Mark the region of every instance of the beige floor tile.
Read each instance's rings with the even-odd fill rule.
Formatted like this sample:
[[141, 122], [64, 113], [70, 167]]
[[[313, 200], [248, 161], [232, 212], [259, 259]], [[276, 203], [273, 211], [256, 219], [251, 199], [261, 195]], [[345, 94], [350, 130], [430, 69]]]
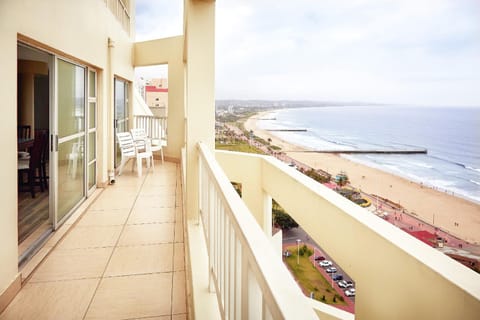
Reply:
[[71, 230], [59, 244], [58, 248], [63, 249], [87, 248], [110, 247], [114, 246], [119, 236], [123, 226], [99, 226], [81, 227], [77, 226], [72, 230]]
[[145, 183], [143, 187], [162, 186], [176, 186], [177, 182], [176, 181], [176, 174], [174, 173], [165, 173], [165, 174], [157, 176], [149, 177], [150, 178], [145, 181]]
[[158, 195], [154, 196], [139, 196], [135, 204], [135, 209], [140, 208], [154, 207], [158, 208], [165, 207], [175, 207], [175, 195]]
[[90, 226], [108, 226], [123, 225], [126, 221], [129, 214], [130, 209], [119, 209], [115, 210], [95, 211], [92, 210], [86, 213], [81, 219], [77, 225], [83, 227]]
[[134, 203], [136, 198], [136, 194], [124, 194], [120, 192], [112, 192], [104, 191], [102, 195], [94, 202], [90, 208], [92, 210], [100, 210], [123, 209], [128, 209], [132, 207]]
[[159, 273], [161, 274], [139, 275], [131, 276], [106, 278], [102, 279], [85, 319], [99, 319], [103, 320], [114, 319], [125, 319], [150, 317], [166, 315], [170, 315], [171, 309], [171, 299], [172, 273]]
[[0, 320], [23, 319], [60, 319], [64, 320], [75, 319], [83, 319], [84, 314], [93, 295], [99, 279], [85, 279], [81, 280], [63, 281], [37, 283], [30, 283], [26, 284], [6, 310], [0, 316]]
[[185, 270], [185, 259], [184, 244], [182, 243], [175, 243], [174, 246], [174, 271], [180, 271]]
[[142, 188], [139, 194], [141, 196], [147, 196], [166, 195], [175, 195], [177, 190], [176, 191], [176, 186], [163, 186], [147, 185]]
[[174, 223], [163, 223], [161, 224], [153, 224], [131, 225], [127, 225], [124, 230], [120, 238], [119, 246], [125, 246], [140, 245], [151, 244], [168, 243], [174, 241]]
[[71, 249], [65, 250], [57, 249], [53, 251], [39, 267], [32, 276], [30, 282], [52, 281], [91, 278], [100, 278], [106, 266], [113, 249], [112, 247], [108, 248], [82, 249]]
[[171, 223], [175, 222], [175, 208], [155, 208], [147, 207], [145, 208], [135, 208], [130, 215], [129, 220], [128, 218], [127, 224], [135, 224], [156, 223]]
[[172, 272], [173, 252], [173, 244], [159, 244], [157, 245], [131, 246], [127, 247], [117, 247], [115, 250], [107, 268], [105, 275], [106, 277], [139, 274], [166, 272]]
[[177, 315], [172, 315], [172, 320], [185, 320], [187, 319], [187, 315], [185, 314], [175, 314]]
[[183, 207], [179, 206], [181, 207], [176, 207], [175, 210], [175, 221], [181, 223], [183, 222], [183, 217], [184, 213], [183, 211]]
[[180, 222], [176, 222], [175, 225], [175, 242], [184, 242], [183, 229], [183, 224]]
[[174, 273], [173, 277], [172, 304], [172, 314], [177, 314], [186, 313], [186, 296], [185, 275], [185, 271], [179, 271]]

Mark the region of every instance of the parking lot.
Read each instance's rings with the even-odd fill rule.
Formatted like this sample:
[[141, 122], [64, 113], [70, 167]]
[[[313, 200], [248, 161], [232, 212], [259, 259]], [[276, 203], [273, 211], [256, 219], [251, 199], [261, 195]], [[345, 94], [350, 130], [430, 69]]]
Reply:
[[[339, 294], [343, 296], [346, 302], [350, 302], [351, 306], [346, 310], [353, 313], [356, 291], [351, 289], [355, 289], [355, 282], [326, 252], [324, 252], [322, 248], [306, 234], [301, 227], [300, 227], [283, 232], [283, 242], [284, 246], [287, 244], [291, 245], [297, 243], [297, 240], [300, 240], [300, 245], [307, 244], [309, 247], [314, 248], [314, 253], [311, 259], [312, 262], [323, 276], [327, 279], [330, 279], [332, 285], [337, 292]], [[339, 276], [340, 274], [342, 279], [334, 280], [334, 277]], [[347, 286], [343, 288], [343, 282], [339, 281], [343, 281], [347, 282]], [[330, 270], [326, 271], [330, 268], [335, 268], [335, 271]], [[325, 263], [326, 260], [330, 263]]]

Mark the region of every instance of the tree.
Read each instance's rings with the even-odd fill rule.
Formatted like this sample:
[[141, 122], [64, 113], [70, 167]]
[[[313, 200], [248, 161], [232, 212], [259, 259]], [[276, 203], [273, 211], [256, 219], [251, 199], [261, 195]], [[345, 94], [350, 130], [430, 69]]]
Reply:
[[274, 209], [273, 210], [273, 214], [274, 224], [276, 225], [283, 230], [289, 230], [293, 228], [297, 228], [299, 226], [293, 218], [282, 210]]

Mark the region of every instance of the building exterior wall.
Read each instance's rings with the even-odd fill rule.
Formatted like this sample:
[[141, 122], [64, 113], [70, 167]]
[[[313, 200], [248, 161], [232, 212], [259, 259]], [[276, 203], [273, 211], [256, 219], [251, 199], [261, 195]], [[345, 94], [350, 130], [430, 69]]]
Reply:
[[168, 79], [164, 78], [156, 78], [148, 81], [145, 87], [145, 100], [147, 105], [151, 110], [154, 115], [158, 117], [168, 117]]
[[[0, 119], [0, 143], [5, 150], [0, 169], [0, 175], [4, 186], [0, 195], [0, 203], [2, 203], [2, 214], [0, 214], [0, 256], [0, 299], [16, 278], [18, 273], [17, 217], [17, 157], [16, 153], [17, 95], [17, 40], [66, 58], [91, 66], [97, 70], [97, 88], [98, 138], [97, 145], [98, 173], [97, 182], [107, 181], [107, 170], [113, 168], [113, 130], [111, 129], [113, 104], [113, 76], [116, 75], [128, 80], [133, 80], [132, 53], [133, 35], [127, 34], [108, 8], [106, 1], [100, 0], [71, 1], [53, 0], [38, 1], [34, 0], [17, 1], [13, 0], [1, 0], [0, 5], [0, 39], [2, 50], [0, 50], [0, 70], [2, 70], [2, 84], [0, 88], [0, 95], [2, 115]], [[130, 0], [130, 10], [134, 11], [135, 2]]]

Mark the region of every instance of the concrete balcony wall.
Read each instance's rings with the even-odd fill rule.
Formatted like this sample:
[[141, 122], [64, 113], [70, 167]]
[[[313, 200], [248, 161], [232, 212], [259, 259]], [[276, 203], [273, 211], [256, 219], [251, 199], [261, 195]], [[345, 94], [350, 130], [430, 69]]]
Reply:
[[[284, 267], [272, 246], [271, 239], [267, 237], [236, 192], [214, 158], [213, 154], [205, 144], [199, 144], [199, 214], [188, 219], [188, 245], [191, 261], [190, 265], [192, 277], [194, 309], [195, 317], [201, 319], [223, 318], [234, 319], [317, 319], [316, 314], [302, 294], [292, 277]], [[202, 252], [204, 257], [199, 257], [198, 252]], [[207, 289], [214, 294], [212, 298]], [[215, 308], [217, 313], [210, 310]]]
[[168, 64], [168, 74], [169, 84], [168, 101], [169, 109], [167, 122], [168, 134], [167, 146], [164, 151], [165, 156], [179, 160], [180, 158], [180, 151], [185, 143], [185, 135], [184, 120], [186, 115], [184, 106], [185, 102], [185, 80], [184, 69], [183, 52], [184, 36], [173, 37], [142, 42], [135, 43], [134, 48], [134, 67]]
[[[262, 184], [253, 187], [270, 195], [283, 206], [286, 210], [323, 249], [328, 252], [345, 271], [355, 279], [357, 288], [356, 305], [356, 319], [455, 319], [476, 319], [480, 313], [480, 276], [467, 268], [351, 202], [341, 196], [274, 158], [240, 153], [217, 151], [216, 157], [230, 180], [242, 183], [245, 194], [252, 180]], [[250, 207], [260, 207], [261, 204], [246, 204]], [[260, 178], [251, 178], [252, 174], [259, 174]], [[264, 220], [256, 216], [257, 222]]]

